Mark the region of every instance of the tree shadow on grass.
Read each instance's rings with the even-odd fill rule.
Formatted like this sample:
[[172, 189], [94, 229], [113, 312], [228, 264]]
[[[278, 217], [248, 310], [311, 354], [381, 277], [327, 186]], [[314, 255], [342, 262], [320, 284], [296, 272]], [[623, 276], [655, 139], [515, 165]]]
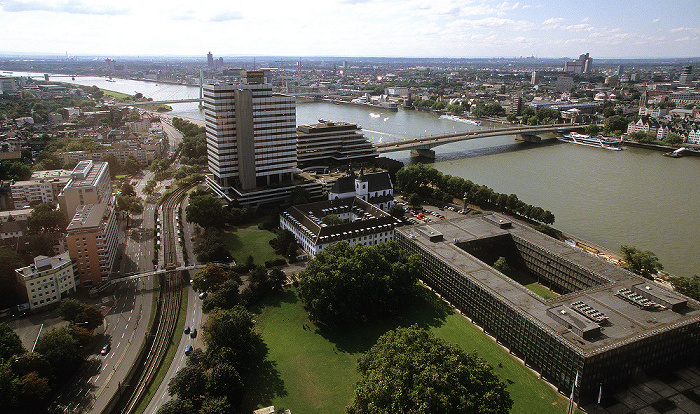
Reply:
[[254, 314], [258, 314], [262, 313], [263, 309], [267, 307], [280, 308], [284, 302], [291, 304], [299, 302], [299, 299], [296, 293], [293, 289], [282, 289], [284, 290], [270, 293], [266, 297], [259, 301], [248, 306], [249, 311]]
[[384, 318], [368, 322], [355, 324], [343, 327], [329, 327], [321, 326], [317, 328], [316, 332], [326, 339], [334, 344], [339, 351], [350, 353], [363, 353], [373, 346], [381, 335], [391, 330], [401, 327], [408, 327], [415, 324], [424, 329], [442, 326], [452, 311], [449, 307], [430, 291], [424, 288], [419, 288], [414, 300], [410, 303], [405, 304], [404, 308], [393, 314], [388, 315]]
[[268, 359], [268, 347], [263, 343], [265, 357], [254, 370], [249, 382], [248, 390], [244, 412], [252, 412], [257, 405], [267, 406], [271, 405], [273, 399], [277, 397], [284, 397], [288, 395], [284, 382], [277, 368], [277, 363]]

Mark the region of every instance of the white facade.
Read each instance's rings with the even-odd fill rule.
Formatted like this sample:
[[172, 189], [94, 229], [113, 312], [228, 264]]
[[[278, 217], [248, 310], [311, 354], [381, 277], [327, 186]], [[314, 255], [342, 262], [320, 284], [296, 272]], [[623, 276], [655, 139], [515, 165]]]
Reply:
[[693, 130], [688, 133], [686, 140], [686, 143], [696, 144], [700, 144], [700, 130]]
[[[333, 243], [340, 241], [345, 241], [351, 244], [374, 245], [394, 239], [394, 230], [397, 220], [385, 212], [358, 198], [353, 198], [313, 203], [291, 207], [280, 215], [280, 227], [291, 232], [294, 236], [299, 246], [312, 257]], [[322, 221], [324, 216], [333, 214], [344, 220], [343, 224], [331, 226], [326, 225]]]
[[204, 106], [206, 125], [208, 165], [213, 176], [213, 180], [220, 188], [214, 192], [232, 193], [234, 189], [249, 190], [283, 182], [290, 181], [293, 173], [297, 171], [296, 136], [296, 119], [295, 98], [272, 93], [272, 85], [263, 83], [263, 73], [259, 71], [249, 71], [242, 74], [242, 83], [238, 84], [224, 82], [204, 85]]
[[669, 130], [668, 126], [662, 126], [664, 127], [660, 127], [657, 132], [657, 140], [662, 141], [668, 137], [669, 135]]
[[26, 297], [31, 309], [33, 309], [61, 301], [61, 294], [75, 291], [76, 285], [72, 262], [67, 251], [57, 256], [52, 257], [38, 256], [34, 259], [34, 264], [15, 270], [17, 279], [19, 285], [26, 293]]
[[393, 193], [393, 184], [389, 175], [387, 172], [377, 172], [379, 173], [361, 174], [357, 178], [353, 174], [349, 176], [339, 178], [329, 191], [328, 200], [343, 199], [357, 197], [367, 202], [384, 211], [388, 211], [394, 202]]

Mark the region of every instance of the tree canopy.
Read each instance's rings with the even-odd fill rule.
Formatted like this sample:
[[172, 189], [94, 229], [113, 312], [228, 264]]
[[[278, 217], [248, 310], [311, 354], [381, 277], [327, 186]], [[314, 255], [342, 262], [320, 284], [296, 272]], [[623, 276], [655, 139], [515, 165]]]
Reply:
[[648, 279], [653, 279], [656, 274], [661, 270], [663, 270], [664, 267], [659, 261], [656, 255], [650, 251], [643, 251], [633, 246], [621, 245], [619, 250], [622, 256], [622, 267], [630, 271]]
[[20, 355], [25, 351], [18, 335], [5, 323], [0, 323], [0, 360], [9, 360], [14, 355]]
[[186, 214], [186, 220], [197, 224], [204, 228], [211, 227], [222, 222], [223, 208], [223, 203], [216, 197], [212, 194], [201, 190], [196, 190], [190, 194], [188, 204], [185, 210]]
[[343, 325], [377, 317], [398, 309], [402, 305], [409, 302], [415, 291], [421, 263], [417, 255], [410, 255], [398, 246], [397, 242], [391, 241], [372, 246], [357, 244], [351, 246], [346, 242], [339, 242], [331, 245], [315, 256], [300, 274], [299, 293], [307, 308], [311, 318], [328, 325]]
[[513, 404], [505, 385], [493, 371], [492, 367], [472, 353], [468, 354], [458, 347], [447, 343], [415, 325], [407, 328], [398, 328], [381, 336], [373, 347], [359, 359], [358, 368], [361, 378], [356, 387], [353, 400], [347, 410], [349, 414], [385, 413], [508, 413]]
[[33, 235], [31, 234], [48, 233], [58, 231], [64, 231], [68, 224], [65, 214], [52, 203], [43, 203], [36, 206], [32, 211], [27, 220], [27, 234]]
[[700, 276], [695, 275], [691, 278], [685, 277], [672, 277], [670, 280], [675, 290], [680, 293], [700, 301]]

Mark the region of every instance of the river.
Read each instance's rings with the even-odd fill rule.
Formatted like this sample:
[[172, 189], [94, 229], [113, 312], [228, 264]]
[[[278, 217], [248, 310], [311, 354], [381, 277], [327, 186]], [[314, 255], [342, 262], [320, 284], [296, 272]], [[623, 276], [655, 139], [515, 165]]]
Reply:
[[[655, 252], [668, 272], [680, 276], [700, 274], [700, 239], [698, 235], [700, 215], [700, 159], [693, 157], [676, 159], [665, 157], [659, 152], [634, 148], [623, 151], [609, 151], [555, 141], [539, 145], [514, 142], [513, 135], [459, 142], [436, 147], [436, 159], [433, 165], [441, 172], [462, 177], [488, 186], [501, 193], [514, 193], [525, 202], [552, 211], [556, 218], [555, 228], [615, 252], [624, 243]], [[433, 114], [414, 111], [391, 112], [372, 108], [324, 103], [297, 103], [297, 125], [315, 123], [319, 119], [352, 122], [362, 126], [365, 134], [374, 142], [445, 132], [486, 128], [442, 119]], [[113, 83], [97, 77], [79, 77], [72, 83], [103, 88], [131, 94], [138, 92], [155, 100], [197, 98], [200, 89], [195, 87], [116, 79]], [[196, 119], [204, 119], [196, 103], [172, 104], [174, 115]], [[388, 153], [388, 157], [407, 163], [413, 162], [407, 152]]]

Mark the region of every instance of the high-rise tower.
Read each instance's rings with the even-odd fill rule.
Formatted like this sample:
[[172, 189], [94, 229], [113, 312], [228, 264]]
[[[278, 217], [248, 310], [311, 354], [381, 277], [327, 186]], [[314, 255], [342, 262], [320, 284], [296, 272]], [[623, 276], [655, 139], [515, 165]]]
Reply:
[[206, 125], [208, 164], [212, 176], [208, 180], [209, 185], [215, 193], [228, 198], [238, 198], [247, 193], [283, 184], [290, 184], [297, 166], [296, 141], [296, 120], [295, 101], [293, 97], [273, 93], [271, 84], [265, 82], [264, 71], [241, 71], [240, 83], [221, 82], [204, 85], [204, 105]]

